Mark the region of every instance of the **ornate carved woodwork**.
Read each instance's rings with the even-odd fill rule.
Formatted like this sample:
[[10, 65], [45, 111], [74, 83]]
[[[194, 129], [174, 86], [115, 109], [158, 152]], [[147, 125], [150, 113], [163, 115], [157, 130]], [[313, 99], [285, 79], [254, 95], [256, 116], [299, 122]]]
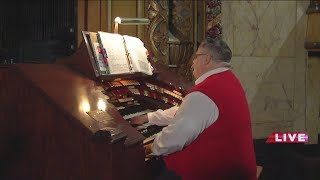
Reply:
[[177, 72], [182, 75], [185, 76], [188, 80], [192, 80], [192, 75], [190, 69], [191, 68], [190, 57], [192, 56], [193, 50], [193, 42], [191, 41], [185, 41], [181, 40], [174, 36], [170, 33], [169, 40], [169, 53], [170, 67], [174, 67], [173, 71]]
[[169, 2], [169, 32], [170, 30], [169, 37], [169, 62], [171, 67], [175, 67], [175, 71], [191, 80], [192, 76], [190, 70], [191, 65], [189, 60], [193, 53], [193, 48], [195, 43], [194, 40], [194, 18], [195, 20], [194, 2], [192, 1], [178, 0], [174, 0]]
[[193, 39], [194, 35], [193, 26], [194, 15], [193, 6], [194, 1], [162, 1], [150, 0], [149, 3], [148, 13], [148, 17], [150, 20], [150, 24], [147, 28], [147, 33], [146, 44], [151, 53], [154, 57], [155, 61], [159, 61], [163, 64], [167, 65], [172, 68], [173, 71], [178, 72], [183, 75], [187, 75], [191, 75], [190, 70], [189, 59], [193, 52]]
[[[151, 23], [147, 28], [147, 33], [146, 44], [151, 53], [154, 57], [155, 61], [159, 60], [162, 63], [172, 68], [172, 71], [177, 72], [191, 80], [190, 64], [189, 61], [191, 56], [195, 51], [199, 43], [197, 39], [202, 40], [203, 36], [199, 39], [198, 29], [202, 29], [203, 34], [214, 38], [216, 37], [220, 37], [222, 32], [221, 27], [221, 0], [209, 0], [196, 2], [188, 0], [149, 0], [149, 6], [147, 13]], [[201, 12], [205, 12], [204, 16], [200, 16]]]
[[168, 63], [168, 43], [167, 45], [168, 39], [168, 1], [163, 1], [151, 0], [149, 1], [148, 14], [148, 18], [150, 19], [150, 23], [147, 28], [147, 33], [146, 44], [147, 48], [152, 52], [150, 53], [154, 56], [154, 60], [166, 64]]
[[173, 0], [169, 2], [169, 10], [170, 8], [169, 15], [169, 28], [171, 33], [175, 34], [179, 33], [184, 39], [185, 40], [192, 41], [194, 36], [193, 31], [194, 23], [193, 25], [194, 19], [194, 3], [193, 1], [185, 0]]

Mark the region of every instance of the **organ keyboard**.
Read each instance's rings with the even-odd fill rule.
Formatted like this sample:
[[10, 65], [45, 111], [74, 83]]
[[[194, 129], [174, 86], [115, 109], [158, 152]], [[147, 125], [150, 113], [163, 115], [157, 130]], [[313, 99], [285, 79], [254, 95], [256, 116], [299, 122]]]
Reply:
[[[155, 79], [152, 77], [148, 77], [150, 78], [135, 79], [112, 81], [104, 81], [102, 85], [104, 89], [104, 94], [106, 94], [108, 98], [108, 102], [114, 105], [120, 114], [125, 120], [129, 120], [134, 117], [139, 116], [155, 111], [159, 109], [166, 109], [176, 105], [180, 104], [185, 93], [182, 89]], [[144, 143], [150, 142], [154, 138], [156, 134], [162, 130], [162, 127], [150, 126], [142, 125], [144, 126], [140, 126], [138, 131], [146, 138], [149, 138]]]

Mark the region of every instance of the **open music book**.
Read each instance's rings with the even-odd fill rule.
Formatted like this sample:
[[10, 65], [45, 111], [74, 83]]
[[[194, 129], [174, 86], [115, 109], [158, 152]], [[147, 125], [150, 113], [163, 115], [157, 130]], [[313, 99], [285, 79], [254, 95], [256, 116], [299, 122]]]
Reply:
[[96, 68], [100, 75], [109, 75], [131, 73], [143, 73], [148, 75], [152, 75], [153, 68], [147, 58], [148, 51], [144, 46], [143, 42], [138, 38], [130, 36], [111, 33], [103, 32], [99, 31], [98, 33], [94, 32], [87, 32], [83, 31], [83, 35], [86, 41], [87, 45], [89, 44], [91, 48], [91, 55], [95, 62]]

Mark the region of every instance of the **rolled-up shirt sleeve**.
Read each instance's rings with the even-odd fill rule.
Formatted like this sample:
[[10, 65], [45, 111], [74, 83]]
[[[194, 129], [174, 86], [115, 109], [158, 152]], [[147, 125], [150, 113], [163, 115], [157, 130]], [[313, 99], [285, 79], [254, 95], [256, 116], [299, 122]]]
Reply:
[[162, 110], [160, 109], [154, 112], [149, 113], [147, 114], [148, 118], [148, 120], [149, 124], [154, 125], [163, 126], [167, 126], [171, 121], [176, 113], [177, 109], [178, 111], [178, 106], [174, 106], [168, 109], [164, 110]]
[[177, 151], [179, 151], [196, 139], [203, 131], [217, 120], [219, 113], [217, 105], [208, 97], [204, 94], [200, 92], [192, 92], [186, 96], [184, 100], [171, 121], [171, 122], [167, 127], [163, 128], [162, 132], [156, 137], [152, 146], [152, 151], [154, 155], [167, 155]]

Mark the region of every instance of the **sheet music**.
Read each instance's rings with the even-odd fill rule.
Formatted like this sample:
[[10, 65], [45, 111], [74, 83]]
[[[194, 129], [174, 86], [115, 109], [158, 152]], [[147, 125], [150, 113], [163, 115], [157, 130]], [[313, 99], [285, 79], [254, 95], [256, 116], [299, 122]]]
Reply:
[[138, 72], [142, 72], [149, 75], [152, 75], [152, 67], [147, 58], [147, 50], [144, 46], [143, 42], [138, 38], [130, 36], [124, 35], [123, 37], [125, 41], [126, 46], [129, 53], [129, 58], [130, 56], [131, 60], [133, 71]]
[[122, 36], [118, 34], [116, 34], [104, 32], [99, 31], [98, 34], [100, 38], [101, 42], [107, 53], [108, 64], [110, 71], [111, 74], [115, 74], [126, 73], [130, 72], [130, 70], [128, 62], [128, 58], [125, 49]]

